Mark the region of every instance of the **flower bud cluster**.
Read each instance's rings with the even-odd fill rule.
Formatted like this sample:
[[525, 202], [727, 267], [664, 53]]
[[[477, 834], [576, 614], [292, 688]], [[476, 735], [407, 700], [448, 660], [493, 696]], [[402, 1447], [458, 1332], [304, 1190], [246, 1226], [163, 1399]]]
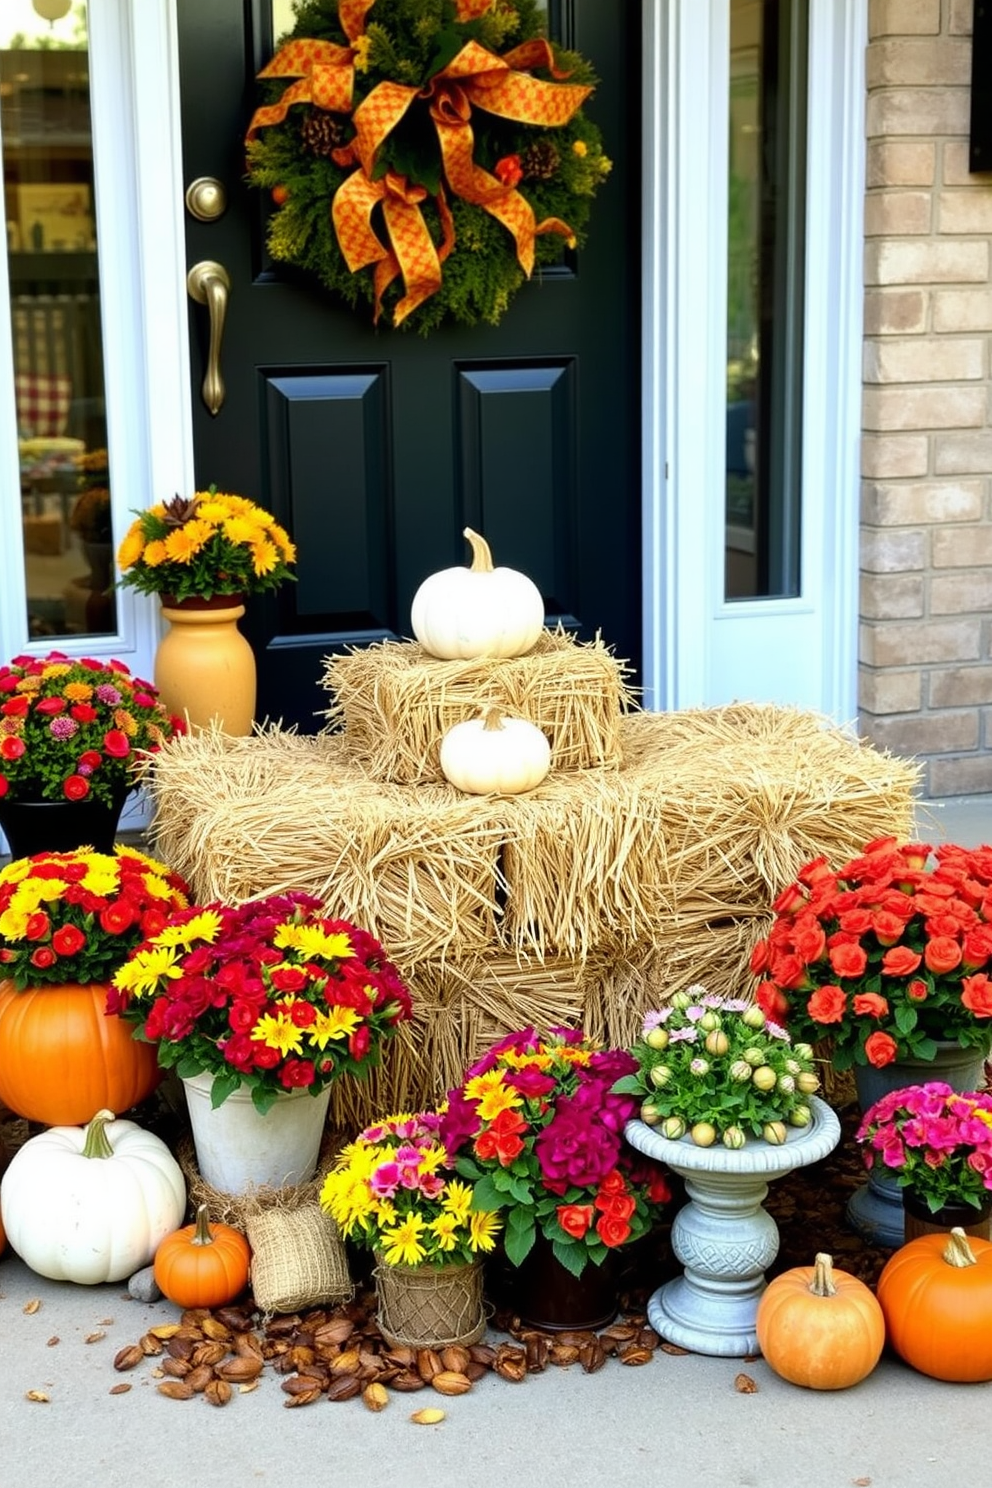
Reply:
[[756, 1138], [778, 1145], [788, 1140], [789, 1129], [806, 1127], [813, 1117], [809, 1099], [819, 1087], [810, 1045], [792, 1043], [787, 1032], [768, 1018], [760, 1007], [741, 999], [721, 998], [696, 985], [675, 994], [666, 1006], [645, 1015], [641, 1039], [631, 1049], [639, 1068], [629, 1088], [642, 1096], [640, 1118], [672, 1141], [687, 1135], [698, 1145], [709, 1146], [719, 1142], [733, 1150]]

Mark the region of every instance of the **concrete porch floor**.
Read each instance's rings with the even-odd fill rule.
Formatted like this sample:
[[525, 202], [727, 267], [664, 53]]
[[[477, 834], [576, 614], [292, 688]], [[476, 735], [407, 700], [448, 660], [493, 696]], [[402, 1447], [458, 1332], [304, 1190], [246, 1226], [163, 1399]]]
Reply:
[[[194, 1482], [216, 1488], [355, 1484], [355, 1488], [500, 1488], [518, 1482], [676, 1488], [951, 1488], [971, 1480], [992, 1445], [992, 1385], [954, 1386], [927, 1379], [886, 1355], [872, 1376], [854, 1389], [830, 1394], [802, 1391], [778, 1379], [763, 1362], [658, 1354], [644, 1368], [626, 1368], [613, 1361], [592, 1377], [575, 1370], [550, 1370], [514, 1386], [490, 1377], [456, 1400], [394, 1395], [382, 1414], [371, 1414], [357, 1401], [286, 1413], [278, 1376], [267, 1370], [259, 1389], [218, 1410], [159, 1396], [145, 1366], [123, 1376], [112, 1371], [113, 1355], [155, 1323], [175, 1320], [176, 1310], [164, 1302], [148, 1306], [128, 1299], [123, 1284], [88, 1288], [48, 1282], [32, 1274], [9, 1250], [0, 1262], [0, 1488], [113, 1488], [124, 1483], [156, 1488]], [[919, 837], [975, 845], [992, 841], [992, 796], [926, 802], [919, 808]], [[423, 1428], [409, 1422], [410, 1411], [437, 1402], [448, 1411], [442, 1424]], [[743, 1370], [755, 1381], [755, 1393], [739, 1393], [734, 1378]], [[48, 1404], [27, 1400], [29, 1390], [48, 1394]], [[109, 1393], [122, 1380], [133, 1384], [126, 1395]]]

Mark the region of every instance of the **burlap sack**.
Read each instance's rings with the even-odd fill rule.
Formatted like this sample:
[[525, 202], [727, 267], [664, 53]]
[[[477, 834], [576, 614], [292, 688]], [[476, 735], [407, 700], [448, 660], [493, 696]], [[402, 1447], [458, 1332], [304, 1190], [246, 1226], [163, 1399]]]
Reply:
[[292, 1208], [261, 1208], [245, 1215], [247, 1239], [251, 1248], [251, 1285], [256, 1304], [264, 1313], [287, 1313], [324, 1304], [337, 1304], [351, 1299], [354, 1294], [344, 1245], [335, 1222], [314, 1203]]
[[439, 1348], [456, 1344], [467, 1346], [480, 1341], [486, 1327], [482, 1287], [482, 1267], [477, 1263], [430, 1267], [391, 1266], [378, 1256], [375, 1277], [378, 1306], [378, 1323], [383, 1336], [393, 1345]]

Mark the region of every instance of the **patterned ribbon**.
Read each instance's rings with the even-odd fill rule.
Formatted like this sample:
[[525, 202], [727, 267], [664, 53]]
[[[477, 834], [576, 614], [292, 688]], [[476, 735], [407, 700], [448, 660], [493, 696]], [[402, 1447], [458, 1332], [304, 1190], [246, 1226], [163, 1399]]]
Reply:
[[[445, 176], [451, 192], [492, 214], [513, 235], [518, 263], [529, 278], [533, 270], [536, 236], [550, 232], [571, 238], [570, 225], [553, 216], [538, 222], [527, 199], [474, 162], [473, 106], [519, 123], [555, 128], [569, 122], [593, 88], [559, 81], [569, 74], [557, 70], [549, 42], [534, 38], [500, 57], [472, 40], [422, 89], [389, 81], [380, 82], [354, 111], [355, 140], [333, 156], [342, 167], [355, 162], [360, 167], [339, 188], [330, 207], [339, 245], [351, 273], [375, 263], [375, 317], [378, 321], [384, 289], [401, 273], [406, 291], [394, 315], [396, 325], [441, 287], [441, 265], [454, 245], [454, 223], [443, 191], [435, 197], [445, 240], [436, 250], [419, 208], [428, 193], [393, 172], [374, 180], [378, 151], [418, 95], [427, 100], [439, 142]], [[340, 113], [352, 111], [355, 45], [364, 32], [365, 16], [376, 0], [340, 0], [339, 14], [349, 47], [304, 38], [286, 44], [258, 76], [296, 78], [276, 104], [256, 109], [246, 137], [250, 140], [260, 127], [282, 122], [293, 103], [303, 102]], [[459, 22], [484, 15], [494, 0], [456, 0]], [[389, 243], [384, 245], [370, 226], [373, 208], [381, 202]], [[522, 70], [539, 66], [549, 70], [557, 81], [545, 82]]]
[[[375, 182], [358, 169], [339, 187], [332, 204], [332, 217], [342, 253], [352, 273], [374, 263], [374, 324], [379, 321], [383, 296], [388, 285], [401, 273], [406, 291], [394, 310], [394, 322], [398, 327], [407, 316], [441, 287], [442, 278], [441, 266], [455, 244], [454, 226], [443, 190], [435, 199], [444, 232], [442, 246], [436, 250], [419, 206], [429, 195], [424, 188], [410, 184], [405, 178], [391, 171]], [[381, 201], [390, 247], [384, 246], [370, 225], [373, 208]]]

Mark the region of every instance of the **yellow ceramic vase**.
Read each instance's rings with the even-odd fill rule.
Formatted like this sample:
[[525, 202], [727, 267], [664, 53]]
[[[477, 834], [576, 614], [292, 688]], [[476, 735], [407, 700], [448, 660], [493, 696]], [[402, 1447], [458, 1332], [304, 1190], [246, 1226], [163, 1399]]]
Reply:
[[164, 706], [181, 718], [188, 717], [191, 728], [208, 728], [214, 723], [229, 735], [244, 736], [251, 732], [256, 696], [256, 668], [252, 649], [236, 624], [245, 611], [242, 603], [234, 596], [217, 596], [213, 603], [193, 600], [175, 602], [163, 597], [162, 615], [170, 625], [157, 650], [153, 677]]

